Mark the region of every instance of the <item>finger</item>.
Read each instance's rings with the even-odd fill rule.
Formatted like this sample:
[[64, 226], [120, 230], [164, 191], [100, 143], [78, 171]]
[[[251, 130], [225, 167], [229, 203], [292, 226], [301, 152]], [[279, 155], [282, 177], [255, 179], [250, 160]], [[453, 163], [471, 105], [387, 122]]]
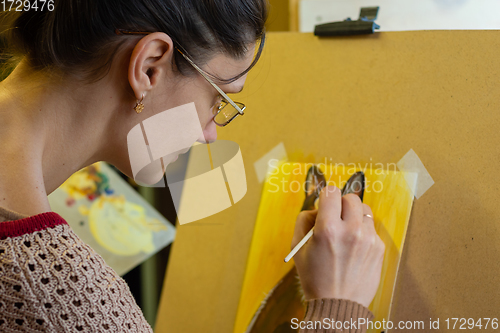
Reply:
[[320, 193], [318, 207], [319, 205], [317, 220], [317, 228], [325, 229], [331, 223], [339, 222], [341, 219], [342, 202], [341, 201], [341, 190], [334, 186], [325, 186]]
[[364, 225], [374, 233], [376, 233], [375, 225], [374, 221], [374, 217], [373, 213], [371, 209], [368, 205], [364, 204], [363, 205], [363, 225]]
[[363, 218], [363, 208], [361, 200], [356, 194], [351, 193], [346, 195], [342, 197], [342, 210], [341, 217], [343, 221], [352, 222], [361, 222]]
[[317, 215], [318, 210], [309, 210], [300, 212], [297, 218], [295, 226], [294, 235], [293, 235], [291, 248], [293, 249], [311, 229], [313, 227], [314, 227]]
[[370, 220], [373, 224], [374, 220], [374, 216], [372, 211], [370, 207], [366, 204], [362, 204], [363, 210], [363, 221], [365, 222], [369, 222]]

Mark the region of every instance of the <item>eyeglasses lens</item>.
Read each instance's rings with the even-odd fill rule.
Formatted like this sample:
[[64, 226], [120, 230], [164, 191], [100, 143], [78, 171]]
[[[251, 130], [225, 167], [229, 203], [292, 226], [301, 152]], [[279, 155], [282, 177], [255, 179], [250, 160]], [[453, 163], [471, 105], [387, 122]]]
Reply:
[[[237, 116], [240, 114], [233, 106], [225, 101], [221, 101], [221, 103], [219, 107], [214, 109], [215, 112], [220, 111], [215, 115], [214, 119], [215, 123], [219, 125], [220, 126], [225, 126]], [[242, 103], [234, 102], [240, 107], [241, 111], [245, 109], [245, 107]]]

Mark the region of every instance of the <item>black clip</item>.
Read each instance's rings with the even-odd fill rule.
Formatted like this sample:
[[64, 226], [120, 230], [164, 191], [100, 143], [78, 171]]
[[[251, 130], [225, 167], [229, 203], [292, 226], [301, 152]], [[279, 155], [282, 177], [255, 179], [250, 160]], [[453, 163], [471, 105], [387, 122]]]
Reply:
[[365, 7], [360, 9], [360, 16], [358, 20], [354, 21], [348, 18], [344, 21], [334, 22], [324, 24], [316, 25], [314, 31], [314, 35], [319, 36], [345, 36], [350, 35], [373, 34], [375, 29], [379, 29], [381, 27], [374, 22], [378, 13], [379, 7]]

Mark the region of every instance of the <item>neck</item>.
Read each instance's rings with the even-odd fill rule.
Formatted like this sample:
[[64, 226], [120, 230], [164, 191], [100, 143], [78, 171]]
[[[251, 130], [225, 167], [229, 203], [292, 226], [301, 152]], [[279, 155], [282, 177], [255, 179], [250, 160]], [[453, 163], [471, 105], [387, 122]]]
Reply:
[[84, 167], [112, 156], [107, 147], [112, 146], [114, 140], [126, 140], [126, 138], [118, 138], [109, 129], [117, 125], [116, 119], [121, 115], [125, 116], [123, 110], [131, 109], [130, 105], [119, 104], [120, 100], [131, 100], [118, 95], [120, 91], [126, 91], [121, 87], [115, 87], [111, 84], [112, 80], [107, 76], [99, 82], [88, 85], [61, 78], [44, 78], [39, 75], [31, 74], [23, 60], [10, 75], [0, 85], [0, 172], [0, 205], [28, 216], [51, 210], [46, 196], [53, 191], [75, 172]]

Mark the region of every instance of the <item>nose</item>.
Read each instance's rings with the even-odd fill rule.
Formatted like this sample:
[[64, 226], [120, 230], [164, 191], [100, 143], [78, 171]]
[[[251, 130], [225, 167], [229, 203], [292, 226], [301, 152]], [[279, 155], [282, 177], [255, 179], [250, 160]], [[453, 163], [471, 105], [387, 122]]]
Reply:
[[217, 125], [212, 121], [210, 121], [203, 131], [203, 136], [198, 139], [197, 141], [202, 143], [206, 143], [206, 142], [210, 143], [216, 141], [217, 137]]

